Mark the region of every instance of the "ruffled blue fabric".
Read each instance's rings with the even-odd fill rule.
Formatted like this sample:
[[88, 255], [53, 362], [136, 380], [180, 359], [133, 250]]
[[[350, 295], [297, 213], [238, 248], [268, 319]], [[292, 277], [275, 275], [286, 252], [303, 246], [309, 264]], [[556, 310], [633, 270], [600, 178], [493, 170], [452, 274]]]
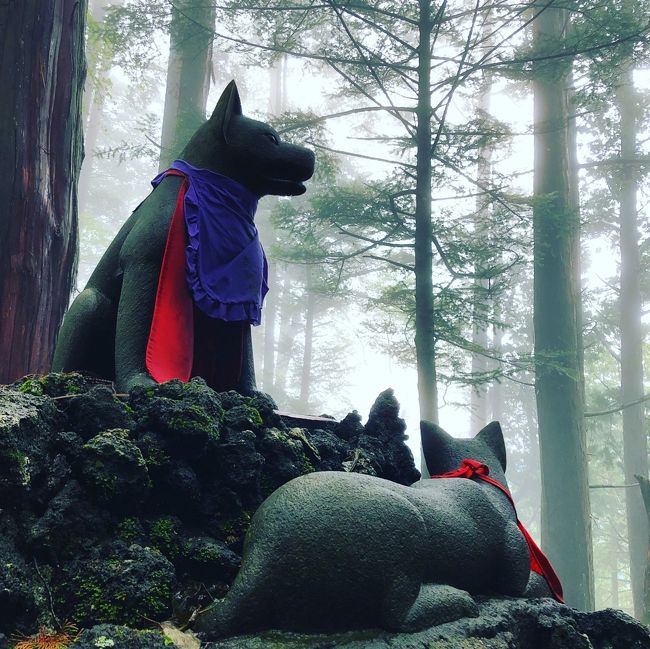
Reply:
[[189, 180], [184, 200], [184, 214], [187, 236], [186, 259], [186, 279], [194, 302], [199, 309], [210, 317], [228, 321], [247, 321], [254, 325], [260, 325], [263, 300], [268, 290], [268, 265], [254, 221], [258, 201], [256, 196], [245, 187], [232, 179], [206, 169], [197, 168], [181, 160], [175, 160], [169, 168], [151, 181], [155, 188], [172, 168], [180, 172]]

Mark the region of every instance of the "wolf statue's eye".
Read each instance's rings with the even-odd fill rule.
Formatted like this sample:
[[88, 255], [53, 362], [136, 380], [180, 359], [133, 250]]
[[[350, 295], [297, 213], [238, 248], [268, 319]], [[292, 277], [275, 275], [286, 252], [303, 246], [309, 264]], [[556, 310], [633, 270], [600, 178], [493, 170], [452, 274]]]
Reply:
[[277, 145], [279, 144], [279, 140], [277, 136], [274, 134], [270, 132], [263, 134], [272, 142]]

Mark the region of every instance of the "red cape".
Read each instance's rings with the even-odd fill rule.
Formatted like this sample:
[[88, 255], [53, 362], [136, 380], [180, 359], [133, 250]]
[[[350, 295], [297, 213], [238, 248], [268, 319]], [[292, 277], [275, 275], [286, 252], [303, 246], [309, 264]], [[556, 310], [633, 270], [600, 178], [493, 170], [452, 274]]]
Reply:
[[188, 182], [183, 173], [170, 169], [167, 174], [184, 178], [179, 191], [167, 238], [157, 289], [154, 310], [145, 357], [147, 371], [159, 383], [175, 379], [187, 382], [192, 376], [202, 376], [213, 389], [220, 391], [236, 388], [241, 376], [244, 322], [226, 322], [210, 318], [195, 307], [186, 281], [186, 268], [185, 253], [187, 238], [185, 226], [184, 200]]

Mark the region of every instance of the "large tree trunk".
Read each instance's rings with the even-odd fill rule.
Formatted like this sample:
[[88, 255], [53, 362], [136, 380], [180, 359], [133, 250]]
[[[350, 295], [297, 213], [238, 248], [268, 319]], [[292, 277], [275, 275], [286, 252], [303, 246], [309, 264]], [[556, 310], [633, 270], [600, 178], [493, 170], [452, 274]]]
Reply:
[[10, 382], [27, 373], [45, 372], [49, 369], [58, 328], [68, 304], [76, 270], [78, 237], [76, 186], [83, 153], [81, 122], [81, 99], [85, 74], [84, 39], [86, 0], [7, 0], [0, 4], [0, 82], [4, 91], [0, 107], [0, 175], [3, 179], [0, 192], [0, 383]]
[[[643, 370], [643, 340], [641, 319], [642, 305], [640, 282], [640, 260], [636, 202], [638, 167], [633, 160], [636, 155], [636, 119], [637, 107], [633, 88], [632, 69], [629, 64], [622, 73], [616, 95], [621, 124], [621, 158], [628, 162], [620, 169], [619, 182], [615, 183], [620, 189], [620, 304], [621, 368], [621, 396], [623, 404], [636, 403], [623, 410], [624, 469], [625, 484], [633, 484], [635, 475], [648, 476], [648, 451], [644, 417], [644, 404], [640, 401], [644, 393]], [[635, 616], [642, 620], [644, 613], [644, 583], [648, 549], [648, 523], [640, 492], [636, 489], [626, 489], [626, 504], [630, 562], [630, 572]]]
[[431, 42], [433, 25], [430, 0], [419, 0], [420, 17], [419, 22], [418, 67], [418, 99], [416, 111], [417, 119], [416, 141], [417, 149], [417, 170], [415, 216], [415, 338], [420, 418], [434, 423], [438, 422], [437, 388], [435, 354], [434, 305], [432, 277], [433, 257], [432, 248], [431, 195], [432, 176], [431, 161], [432, 154], [431, 97], [430, 81], [431, 71]]
[[174, 159], [200, 125], [205, 121], [207, 97], [210, 83], [212, 48], [216, 10], [214, 4], [203, 0], [176, 0], [172, 5], [172, 18], [170, 28], [170, 47], [161, 140], [160, 171], [165, 170]]
[[[585, 435], [582, 377], [579, 346], [580, 334], [576, 307], [580, 297], [576, 294], [578, 263], [576, 256], [579, 233], [579, 217], [572, 199], [571, 190], [566, 80], [571, 68], [566, 61], [544, 60], [536, 65], [534, 79], [534, 146], [535, 156], [533, 225], [534, 229], [534, 310], [536, 385], [542, 478], [542, 542], [563, 583], [567, 602], [576, 608], [593, 609], [594, 600], [591, 533]], [[548, 8], [533, 22], [536, 55], [562, 47], [567, 16], [563, 10]]]

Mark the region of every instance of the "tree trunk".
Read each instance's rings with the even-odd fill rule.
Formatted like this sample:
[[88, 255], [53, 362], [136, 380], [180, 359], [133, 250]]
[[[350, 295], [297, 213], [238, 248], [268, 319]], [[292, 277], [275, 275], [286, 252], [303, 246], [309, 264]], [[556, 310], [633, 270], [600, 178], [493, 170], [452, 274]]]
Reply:
[[433, 23], [430, 0], [419, 0], [420, 17], [419, 22], [418, 67], [418, 98], [416, 110], [417, 120], [416, 140], [417, 150], [417, 170], [415, 214], [415, 340], [420, 418], [438, 424], [437, 384], [436, 379], [434, 315], [432, 273], [433, 261], [432, 248], [431, 197], [432, 173], [431, 165], [432, 149], [432, 114], [430, 82], [431, 70], [431, 43]]
[[[579, 347], [580, 333], [576, 310], [579, 298], [576, 293], [578, 265], [576, 240], [579, 236], [579, 217], [572, 200], [571, 190], [566, 82], [570, 67], [565, 60], [549, 59], [536, 63], [534, 78], [534, 153], [535, 157], [533, 222], [534, 234], [534, 311], [536, 386], [542, 479], [542, 542], [563, 583], [567, 604], [590, 611], [594, 604], [590, 515], [584, 422], [583, 389]], [[563, 46], [567, 16], [563, 10], [548, 8], [533, 22], [535, 50], [538, 56]]]
[[[478, 276], [474, 281], [472, 342], [475, 350], [472, 354], [472, 376], [483, 379], [488, 369], [488, 360], [484, 352], [488, 346], [488, 328], [486, 322], [489, 307], [487, 298], [488, 284], [486, 280], [481, 278], [480, 274], [483, 269], [480, 264], [475, 264], [475, 271]], [[471, 387], [470, 412], [471, 431], [481, 430], [487, 422], [488, 410], [487, 385], [482, 381]], [[490, 201], [488, 196], [478, 196], [476, 206], [476, 214], [474, 220], [474, 232], [477, 239], [489, 236], [488, 217]], [[489, 184], [491, 171], [492, 147], [488, 144], [480, 147], [478, 153], [477, 178], [479, 187], [485, 187]], [[479, 116], [483, 119], [488, 117], [492, 76], [491, 71], [484, 71], [479, 94]]]
[[[266, 297], [264, 312], [263, 364], [262, 375], [262, 389], [268, 393], [272, 393], [274, 384], [276, 347], [276, 321], [278, 317], [278, 300], [277, 296], [279, 288], [278, 260], [269, 259], [269, 292]], [[286, 107], [286, 55], [282, 55], [270, 70], [270, 114], [277, 117], [283, 113]], [[268, 218], [264, 222], [264, 228], [267, 234], [266, 240], [275, 242], [277, 238], [274, 227]]]
[[270, 289], [265, 299], [264, 316], [263, 362], [262, 367], [262, 389], [269, 394], [273, 394], [275, 375], [276, 331], [276, 326], [279, 284], [276, 261], [270, 261], [268, 280]]
[[301, 407], [305, 413], [309, 413], [309, 405], [311, 381], [313, 352], [313, 344], [314, 326], [317, 304], [316, 294], [313, 289], [312, 272], [312, 268], [307, 266], [307, 275], [306, 290], [307, 296], [305, 318], [303, 361], [301, 371], [301, 378], [299, 402]]
[[97, 143], [102, 118], [103, 108], [103, 102], [94, 100], [92, 104], [88, 109], [89, 110], [84, 139], [84, 144], [86, 153], [83, 164], [81, 168], [78, 186], [78, 196], [79, 212], [82, 217], [87, 213], [93, 164], [93, 152]]
[[0, 6], [0, 39], [2, 46], [0, 69], [3, 97], [0, 103], [0, 174], [3, 179], [0, 196], [0, 383], [10, 382], [28, 373], [44, 372], [49, 369], [57, 332], [67, 306], [76, 271], [78, 236], [76, 186], [83, 153], [81, 122], [81, 99], [85, 74], [84, 39], [86, 0], [5, 0]]
[[[650, 556], [646, 558], [645, 582], [644, 593], [644, 608], [641, 620], [644, 624], [650, 624]], [[636, 478], [639, 484], [642, 499], [646, 513], [646, 522], [650, 521], [650, 482], [646, 477], [637, 475]]]
[[[105, 41], [95, 42], [93, 49], [90, 45], [90, 37], [87, 43], [88, 74], [85, 83], [82, 106], [84, 129], [84, 143], [86, 155], [80, 173], [78, 188], [78, 195], [79, 213], [83, 216], [87, 210], [92, 173], [93, 161], [93, 154], [97, 141], [102, 120], [105, 95], [97, 86], [96, 79], [104, 77], [108, 74], [113, 62], [112, 48]], [[91, 19], [97, 24], [103, 24], [108, 6], [106, 0], [90, 0], [88, 9]], [[125, 0], [112, 0], [111, 6], [121, 6]]]
[[174, 159], [200, 125], [204, 122], [206, 114], [206, 103], [210, 83], [213, 39], [216, 10], [214, 4], [200, 0], [176, 0], [172, 5], [172, 16], [170, 28], [170, 47], [161, 140], [160, 171], [165, 170]]
[[[623, 405], [640, 401], [644, 394], [643, 371], [643, 339], [641, 318], [642, 306], [640, 282], [640, 261], [636, 198], [638, 182], [638, 166], [633, 161], [621, 168], [619, 187], [620, 221], [620, 325], [621, 347], [621, 396]], [[630, 574], [635, 616], [641, 620], [644, 613], [644, 583], [648, 549], [648, 522], [639, 489], [626, 489], [626, 507], [630, 560]], [[625, 484], [631, 484], [635, 475], [648, 476], [648, 451], [644, 417], [644, 404], [640, 402], [623, 410], [623, 435]], [[631, 65], [627, 65], [621, 75], [616, 95], [621, 124], [621, 156], [623, 160], [632, 160], [636, 155], [636, 116], [638, 109], [634, 92]]]
[[295, 347], [294, 343], [300, 328], [301, 310], [293, 298], [291, 291], [292, 278], [285, 274], [282, 293], [279, 302], [279, 309], [280, 317], [278, 337], [278, 345], [275, 370], [274, 391], [278, 402], [287, 400], [287, 381], [289, 370]]

